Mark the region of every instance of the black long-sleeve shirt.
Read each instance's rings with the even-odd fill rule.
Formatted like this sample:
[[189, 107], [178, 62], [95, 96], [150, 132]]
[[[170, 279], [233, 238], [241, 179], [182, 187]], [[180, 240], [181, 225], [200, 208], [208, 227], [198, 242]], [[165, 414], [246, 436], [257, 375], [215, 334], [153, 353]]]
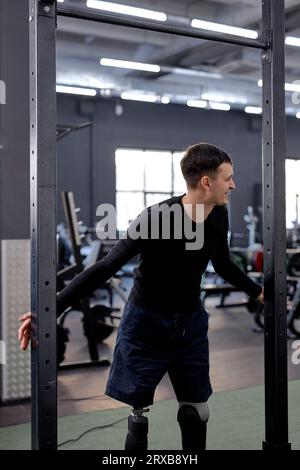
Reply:
[[[202, 248], [197, 250], [185, 249], [187, 240], [182, 229], [182, 236], [179, 240], [174, 237], [170, 239], [145, 239], [141, 238], [135, 239], [129, 236], [120, 240], [103, 259], [77, 276], [72, 281], [57, 297], [57, 314], [59, 315], [72, 304], [91, 293], [102, 285], [126, 264], [130, 259], [139, 254], [139, 263], [134, 272], [134, 283], [129, 297], [141, 306], [152, 307], [159, 311], [188, 312], [194, 310], [199, 300], [201, 279], [210, 259], [216, 272], [224, 279], [253, 298], [257, 298], [262, 290], [261, 286], [252, 281], [239, 267], [230, 260], [227, 237], [228, 229], [228, 213], [225, 206], [215, 206], [204, 222], [204, 243]], [[171, 198], [163, 203], [170, 206], [179, 202], [183, 218], [185, 213], [181, 200], [183, 196]], [[147, 213], [150, 218], [151, 208], [147, 208]], [[139, 226], [137, 217], [135, 224]], [[194, 228], [196, 223], [192, 222]]]

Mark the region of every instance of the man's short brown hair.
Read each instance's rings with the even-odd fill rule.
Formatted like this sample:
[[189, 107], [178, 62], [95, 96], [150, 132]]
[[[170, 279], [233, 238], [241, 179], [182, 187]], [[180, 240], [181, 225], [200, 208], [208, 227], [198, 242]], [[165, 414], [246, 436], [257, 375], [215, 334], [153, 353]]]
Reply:
[[232, 161], [230, 157], [226, 152], [211, 144], [207, 143], [198, 143], [187, 148], [181, 161], [181, 168], [183, 176], [187, 184], [188, 188], [195, 188], [199, 180], [202, 176], [207, 175], [214, 178], [219, 167], [223, 163], [228, 163], [232, 165]]

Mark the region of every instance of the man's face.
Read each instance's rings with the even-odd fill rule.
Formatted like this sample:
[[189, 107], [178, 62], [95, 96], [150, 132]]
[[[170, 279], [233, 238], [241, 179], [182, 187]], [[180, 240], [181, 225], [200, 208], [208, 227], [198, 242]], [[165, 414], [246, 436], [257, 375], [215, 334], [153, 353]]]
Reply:
[[228, 202], [228, 196], [230, 191], [235, 189], [235, 184], [233, 178], [233, 168], [231, 164], [227, 163], [222, 163], [219, 167], [215, 179], [211, 179], [211, 186], [212, 202], [216, 205], [226, 205]]

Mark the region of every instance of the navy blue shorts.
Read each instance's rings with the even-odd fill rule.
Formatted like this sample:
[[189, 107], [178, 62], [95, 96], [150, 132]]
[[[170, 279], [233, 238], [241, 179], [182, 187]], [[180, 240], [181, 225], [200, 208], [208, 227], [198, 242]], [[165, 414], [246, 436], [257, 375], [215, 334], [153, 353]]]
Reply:
[[105, 393], [115, 399], [135, 407], [144, 407], [152, 404], [156, 387], [166, 372], [168, 372], [178, 401], [197, 402], [203, 402], [207, 401], [212, 392], [209, 376], [209, 357], [207, 332], [208, 328], [208, 315], [200, 302], [196, 310], [191, 314], [170, 314], [164, 315], [153, 310], [135, 305], [132, 300], [128, 300], [125, 306], [117, 337], [113, 360]]

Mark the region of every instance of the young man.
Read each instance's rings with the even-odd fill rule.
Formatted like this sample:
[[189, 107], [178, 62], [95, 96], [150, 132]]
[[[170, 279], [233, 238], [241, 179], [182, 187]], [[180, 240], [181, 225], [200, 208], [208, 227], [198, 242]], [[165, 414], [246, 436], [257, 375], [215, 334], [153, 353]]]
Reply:
[[[229, 192], [235, 188], [231, 158], [222, 150], [210, 144], [202, 143], [188, 147], [181, 161], [181, 169], [187, 185], [187, 193], [146, 209], [129, 227], [126, 237], [120, 240], [105, 258], [76, 277], [57, 297], [57, 311], [58, 315], [77, 300], [82, 298], [98, 288], [134, 256], [139, 254], [139, 263], [134, 276], [134, 284], [124, 309], [118, 332], [114, 355], [106, 390], [106, 394], [133, 407], [125, 445], [126, 450], [147, 450], [148, 420], [143, 414], [153, 402], [154, 392], [163, 375], [168, 371], [179, 405], [177, 418], [181, 429], [183, 450], [191, 451], [204, 450], [206, 443], [206, 425], [209, 415], [207, 401], [212, 392], [209, 376], [209, 357], [207, 333], [208, 327], [208, 316], [199, 299], [201, 278], [210, 259], [218, 274], [227, 281], [246, 293], [252, 298], [263, 301], [263, 288], [249, 278], [230, 260], [227, 240], [228, 224], [227, 204]], [[29, 342], [31, 321], [29, 313], [20, 318], [24, 322], [18, 331], [22, 349], [26, 349]]]

